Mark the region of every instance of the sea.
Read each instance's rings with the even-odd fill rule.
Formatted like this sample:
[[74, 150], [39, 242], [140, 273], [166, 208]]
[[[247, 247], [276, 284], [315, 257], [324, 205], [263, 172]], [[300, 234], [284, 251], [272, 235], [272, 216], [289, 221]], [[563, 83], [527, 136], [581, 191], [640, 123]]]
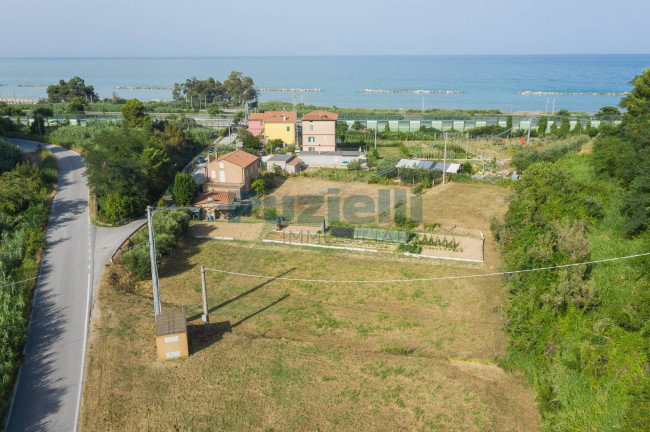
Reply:
[[[636, 55], [510, 55], [446, 56], [335, 56], [279, 57], [61, 58], [0, 58], [0, 99], [38, 99], [46, 96], [45, 86], [78, 76], [94, 87], [100, 98], [112, 97], [114, 93], [123, 98], [137, 98], [141, 100], [172, 100], [172, 85], [193, 76], [202, 79], [211, 77], [223, 82], [232, 70], [253, 77], [256, 87], [271, 89], [320, 89], [320, 91], [260, 91], [259, 101], [284, 100], [289, 108], [295, 103], [329, 106], [401, 109], [499, 109], [504, 112], [567, 110], [594, 113], [602, 106], [617, 105], [622, 95], [577, 95], [573, 94], [527, 95], [520, 92], [583, 93], [622, 93], [631, 90], [630, 81], [650, 66], [650, 54]], [[147, 87], [155, 89], [119, 89], [115, 87]], [[377, 93], [361, 92], [366, 89], [392, 91]], [[418, 90], [449, 93], [411, 93]]]

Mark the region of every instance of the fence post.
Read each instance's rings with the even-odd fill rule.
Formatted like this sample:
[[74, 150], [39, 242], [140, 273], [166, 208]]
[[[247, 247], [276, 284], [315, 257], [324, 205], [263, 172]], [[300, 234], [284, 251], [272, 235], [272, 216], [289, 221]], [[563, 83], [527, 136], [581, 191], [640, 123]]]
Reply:
[[202, 264], [201, 269], [202, 291], [203, 310], [203, 314], [202, 318], [206, 325], [206, 327], [209, 323], [209, 315], [207, 299], [207, 293], [205, 273], [205, 268]]

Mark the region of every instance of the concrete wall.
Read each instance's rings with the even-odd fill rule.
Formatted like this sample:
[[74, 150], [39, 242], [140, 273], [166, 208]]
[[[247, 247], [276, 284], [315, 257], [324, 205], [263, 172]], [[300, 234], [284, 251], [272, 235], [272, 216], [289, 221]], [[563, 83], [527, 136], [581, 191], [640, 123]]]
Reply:
[[337, 155], [339, 156], [329, 155], [305, 155], [302, 152], [299, 156], [303, 163], [304, 164], [310, 167], [322, 167], [343, 168], [347, 167], [347, 163], [357, 160], [360, 160], [362, 164], [366, 162], [365, 156], [345, 156]]

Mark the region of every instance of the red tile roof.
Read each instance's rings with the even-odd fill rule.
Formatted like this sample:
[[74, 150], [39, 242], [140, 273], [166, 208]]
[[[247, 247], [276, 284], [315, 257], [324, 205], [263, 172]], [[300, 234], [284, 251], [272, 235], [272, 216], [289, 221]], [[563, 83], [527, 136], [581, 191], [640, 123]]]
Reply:
[[285, 164], [292, 166], [296, 166], [299, 165], [302, 161], [300, 158], [295, 157]]
[[302, 118], [302, 120], [313, 121], [325, 120], [334, 121], [338, 120], [338, 114], [322, 110], [319, 110], [305, 114]]
[[267, 111], [263, 113], [263, 120], [265, 123], [272, 122], [295, 122], [297, 119], [297, 111]]
[[229, 205], [233, 203], [235, 198], [235, 194], [231, 192], [225, 191], [212, 191], [199, 194], [194, 201], [194, 205]]
[[250, 165], [255, 162], [257, 162], [259, 158], [256, 156], [246, 152], [240, 149], [234, 151], [217, 158], [216, 161], [227, 161], [237, 165], [241, 167], [246, 167]]
[[263, 120], [264, 114], [265, 113], [250, 113], [248, 119], [250, 120], [254, 120], [259, 121]]

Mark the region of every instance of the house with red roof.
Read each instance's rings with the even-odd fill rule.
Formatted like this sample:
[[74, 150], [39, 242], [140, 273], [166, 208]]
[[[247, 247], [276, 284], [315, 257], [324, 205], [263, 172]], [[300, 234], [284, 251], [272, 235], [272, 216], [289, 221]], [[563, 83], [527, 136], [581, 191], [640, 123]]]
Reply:
[[229, 219], [232, 214], [240, 207], [241, 203], [237, 201], [234, 192], [224, 191], [209, 191], [199, 194], [194, 200], [193, 205], [199, 209], [201, 219], [212, 220], [221, 218], [225, 219]]
[[302, 150], [313, 152], [331, 152], [336, 151], [336, 127], [338, 114], [322, 110], [318, 110], [305, 114], [302, 118]]
[[248, 118], [247, 127], [248, 131], [254, 136], [258, 136], [263, 134], [264, 128], [264, 113], [250, 113]]
[[259, 176], [259, 157], [239, 149], [221, 156], [213, 160], [209, 160], [206, 164], [204, 191], [208, 192], [219, 191], [233, 192], [236, 198], [240, 199], [245, 192], [250, 190], [252, 181]]

